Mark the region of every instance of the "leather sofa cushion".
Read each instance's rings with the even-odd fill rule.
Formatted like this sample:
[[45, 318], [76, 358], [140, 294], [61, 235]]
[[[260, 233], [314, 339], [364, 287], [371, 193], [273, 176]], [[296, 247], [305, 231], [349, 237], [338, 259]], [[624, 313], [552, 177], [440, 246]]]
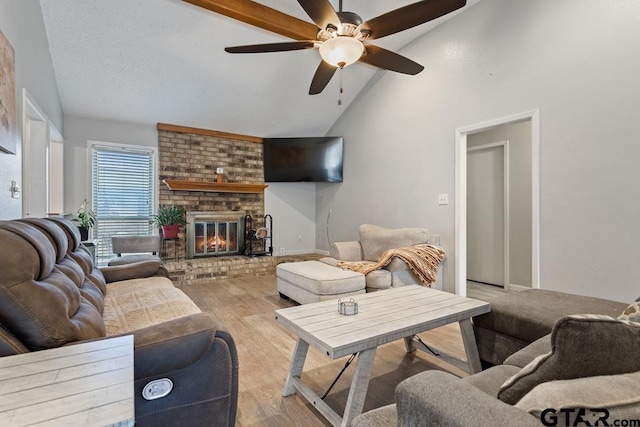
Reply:
[[[31, 351], [58, 347], [70, 342], [97, 338], [105, 336], [105, 329], [100, 310], [79, 289], [85, 285], [85, 277], [81, 269], [74, 269], [74, 274], [69, 276], [55, 264], [59, 255], [48, 236], [37, 227], [18, 221], [0, 222], [0, 241], [4, 242], [0, 247], [0, 323], [23, 344]], [[93, 293], [94, 297], [99, 298], [98, 293]]]
[[616, 375], [640, 371], [640, 324], [597, 315], [574, 315], [562, 318], [554, 326], [551, 336], [551, 352], [536, 358], [503, 384], [498, 395], [500, 400], [513, 405], [538, 385], [549, 381], [571, 379], [603, 375]]
[[108, 284], [108, 290], [105, 300], [104, 320], [106, 328], [106, 336], [128, 333], [171, 320], [202, 312], [195, 303], [180, 290], [175, 287], [169, 279], [161, 277], [152, 277], [141, 279], [132, 279]]
[[391, 229], [368, 224], [362, 224], [359, 229], [360, 241], [362, 248], [364, 260], [376, 262], [381, 259], [383, 253], [390, 249], [404, 247], [428, 242], [429, 238], [429, 233], [427, 229], [421, 228], [399, 228]]

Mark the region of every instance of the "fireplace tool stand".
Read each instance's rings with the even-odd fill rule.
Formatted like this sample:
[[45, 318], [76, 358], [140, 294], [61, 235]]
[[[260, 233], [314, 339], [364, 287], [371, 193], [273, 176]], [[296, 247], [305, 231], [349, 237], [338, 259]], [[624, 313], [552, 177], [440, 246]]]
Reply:
[[251, 257], [256, 256], [273, 255], [272, 232], [272, 216], [268, 214], [263, 217], [263, 227], [254, 228], [254, 220], [251, 215], [248, 214], [244, 216], [244, 236], [243, 240], [244, 254]]

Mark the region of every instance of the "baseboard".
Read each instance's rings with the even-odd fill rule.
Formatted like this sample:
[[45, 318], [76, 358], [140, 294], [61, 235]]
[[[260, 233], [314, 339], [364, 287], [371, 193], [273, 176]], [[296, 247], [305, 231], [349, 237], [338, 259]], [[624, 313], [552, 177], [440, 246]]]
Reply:
[[274, 256], [277, 257], [284, 256], [299, 255], [303, 255], [313, 253], [317, 253], [317, 251], [312, 249], [308, 249], [306, 250], [288, 250], [284, 252], [286, 253], [276, 253], [274, 250]]
[[316, 248], [315, 253], [318, 254], [328, 256], [330, 255], [330, 252], [328, 251], [317, 249]]
[[518, 291], [516, 292], [533, 289], [531, 287], [523, 286], [515, 284], [509, 284], [506, 288], [506, 290], [513, 291]]

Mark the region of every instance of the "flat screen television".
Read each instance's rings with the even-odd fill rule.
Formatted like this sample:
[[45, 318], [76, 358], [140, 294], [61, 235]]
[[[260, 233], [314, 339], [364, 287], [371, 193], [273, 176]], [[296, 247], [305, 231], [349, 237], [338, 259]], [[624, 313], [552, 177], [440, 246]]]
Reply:
[[343, 182], [343, 137], [300, 137], [298, 138], [265, 138], [263, 142], [264, 178], [265, 182]]

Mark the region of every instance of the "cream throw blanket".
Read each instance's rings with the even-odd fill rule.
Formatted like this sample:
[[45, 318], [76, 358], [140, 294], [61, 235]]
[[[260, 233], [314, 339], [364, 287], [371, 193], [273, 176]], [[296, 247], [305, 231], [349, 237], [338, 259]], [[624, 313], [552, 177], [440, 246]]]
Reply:
[[394, 257], [398, 257], [404, 261], [410, 269], [424, 285], [431, 288], [431, 284], [436, 281], [437, 268], [444, 258], [445, 254], [443, 250], [438, 247], [427, 244], [418, 244], [413, 246], [391, 249], [384, 252], [381, 258], [377, 263], [365, 262], [355, 262], [341, 261], [336, 265], [344, 269], [349, 269], [361, 273], [365, 275], [372, 271], [383, 268], [389, 264]]

